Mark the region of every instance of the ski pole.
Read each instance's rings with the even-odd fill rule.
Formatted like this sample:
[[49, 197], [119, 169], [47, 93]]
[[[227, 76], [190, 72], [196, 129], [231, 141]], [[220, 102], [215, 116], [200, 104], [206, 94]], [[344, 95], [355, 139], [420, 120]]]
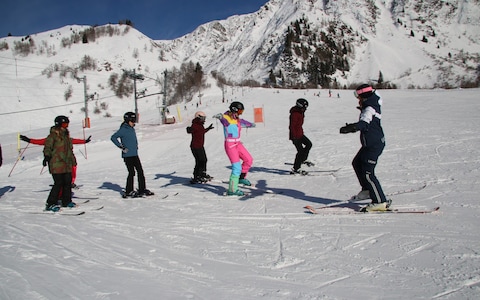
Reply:
[[[87, 152], [86, 143], [84, 143], [85, 154], [84, 156], [86, 160], [87, 158]], [[85, 142], [85, 131], [86, 123], [84, 127], [83, 125], [83, 136]]]
[[22, 158], [25, 151], [28, 147], [30, 144], [29, 142], [26, 147], [21, 152], [17, 158], [17, 159], [14, 164], [8, 176], [9, 177], [10, 177], [15, 167], [20, 159]]

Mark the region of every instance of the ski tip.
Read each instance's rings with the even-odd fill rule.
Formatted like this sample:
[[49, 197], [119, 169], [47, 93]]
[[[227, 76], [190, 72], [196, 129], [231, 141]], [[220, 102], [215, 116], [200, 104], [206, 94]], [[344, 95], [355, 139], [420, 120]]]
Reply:
[[303, 208], [306, 209], [307, 209], [306, 213], [315, 214], [317, 214], [317, 212], [313, 206], [308, 205]]

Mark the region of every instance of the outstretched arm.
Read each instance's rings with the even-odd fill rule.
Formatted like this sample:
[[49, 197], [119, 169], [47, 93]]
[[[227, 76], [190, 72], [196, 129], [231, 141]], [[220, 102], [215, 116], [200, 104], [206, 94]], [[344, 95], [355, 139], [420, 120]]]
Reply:
[[37, 145], [44, 145], [45, 143], [46, 138], [37, 139], [29, 138], [23, 135], [20, 135], [20, 139], [25, 142]]
[[91, 136], [90, 136], [86, 139], [78, 139], [74, 138], [70, 139], [72, 140], [72, 144], [85, 144], [90, 142], [91, 140]]

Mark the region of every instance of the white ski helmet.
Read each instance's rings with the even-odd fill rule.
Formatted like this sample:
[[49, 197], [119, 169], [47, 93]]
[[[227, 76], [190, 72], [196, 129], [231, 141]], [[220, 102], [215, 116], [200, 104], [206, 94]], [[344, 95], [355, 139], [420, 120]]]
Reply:
[[202, 120], [206, 120], [206, 115], [203, 111], [199, 111], [195, 113], [194, 117], [197, 118], [201, 119]]

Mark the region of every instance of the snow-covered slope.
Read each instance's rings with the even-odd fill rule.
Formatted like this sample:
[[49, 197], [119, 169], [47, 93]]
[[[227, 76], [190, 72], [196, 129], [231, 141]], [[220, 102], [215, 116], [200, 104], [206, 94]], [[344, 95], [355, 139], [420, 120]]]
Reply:
[[[30, 145], [9, 178], [9, 173], [17, 157], [15, 135], [0, 131], [4, 160], [0, 170], [0, 294], [2, 299], [356, 299], [476, 299], [480, 294], [479, 217], [480, 139], [476, 128], [480, 127], [478, 90], [397, 90], [381, 91], [384, 100], [382, 119], [387, 144], [376, 171], [386, 193], [427, 185], [424, 189], [415, 193], [392, 196], [394, 207], [408, 209], [441, 207], [438, 213], [426, 215], [406, 214], [349, 214], [342, 209], [328, 210], [318, 216], [304, 213], [303, 205], [323, 206], [347, 199], [360, 189], [350, 163], [359, 147], [358, 134], [339, 135], [339, 127], [358, 118], [355, 99], [350, 91], [332, 91], [341, 98], [328, 97], [328, 90], [227, 89], [228, 98], [242, 101], [246, 107], [244, 119], [253, 120], [253, 107], [264, 107], [265, 123], [242, 132], [242, 141], [255, 159], [248, 177], [255, 185], [277, 192], [273, 194], [242, 188], [252, 194], [249, 198], [225, 197], [226, 184], [191, 185], [187, 183], [193, 171], [194, 161], [189, 147], [190, 137], [184, 130], [197, 107], [191, 105], [181, 110], [184, 121], [175, 125], [152, 126], [158, 116], [155, 111], [144, 111], [144, 121], [136, 126], [140, 154], [147, 180], [147, 187], [157, 194], [151, 198], [126, 201], [119, 196], [127, 174], [119, 151], [108, 138], [120, 125], [120, 118], [101, 118], [92, 122], [92, 128], [85, 130], [85, 135], [92, 135], [92, 143], [74, 147], [79, 164], [76, 184], [84, 185], [74, 193], [76, 197], [100, 197], [80, 206], [87, 214], [76, 217], [35, 214], [42, 211], [52, 180], [48, 173], [41, 174], [42, 147]], [[294, 161], [295, 150], [288, 138], [288, 111], [299, 96], [310, 100], [304, 126], [305, 132], [314, 144], [309, 158], [318, 164], [311, 169], [314, 176], [299, 177], [288, 175], [289, 166], [283, 163]], [[218, 180], [227, 180], [232, 169], [223, 148], [223, 131], [211, 116], [226, 109], [229, 105], [220, 101], [220, 90], [207, 90], [200, 107], [208, 116], [206, 125], [213, 123], [215, 128], [207, 133], [205, 145], [208, 157], [208, 172]], [[44, 137], [48, 132], [53, 119], [44, 126], [21, 132], [29, 137]], [[73, 137], [83, 137], [80, 119], [72, 118], [70, 129]], [[25, 123], [36, 116], [36, 112], [17, 118], [17, 123]], [[101, 211], [90, 211], [97, 206], [105, 206]]]

